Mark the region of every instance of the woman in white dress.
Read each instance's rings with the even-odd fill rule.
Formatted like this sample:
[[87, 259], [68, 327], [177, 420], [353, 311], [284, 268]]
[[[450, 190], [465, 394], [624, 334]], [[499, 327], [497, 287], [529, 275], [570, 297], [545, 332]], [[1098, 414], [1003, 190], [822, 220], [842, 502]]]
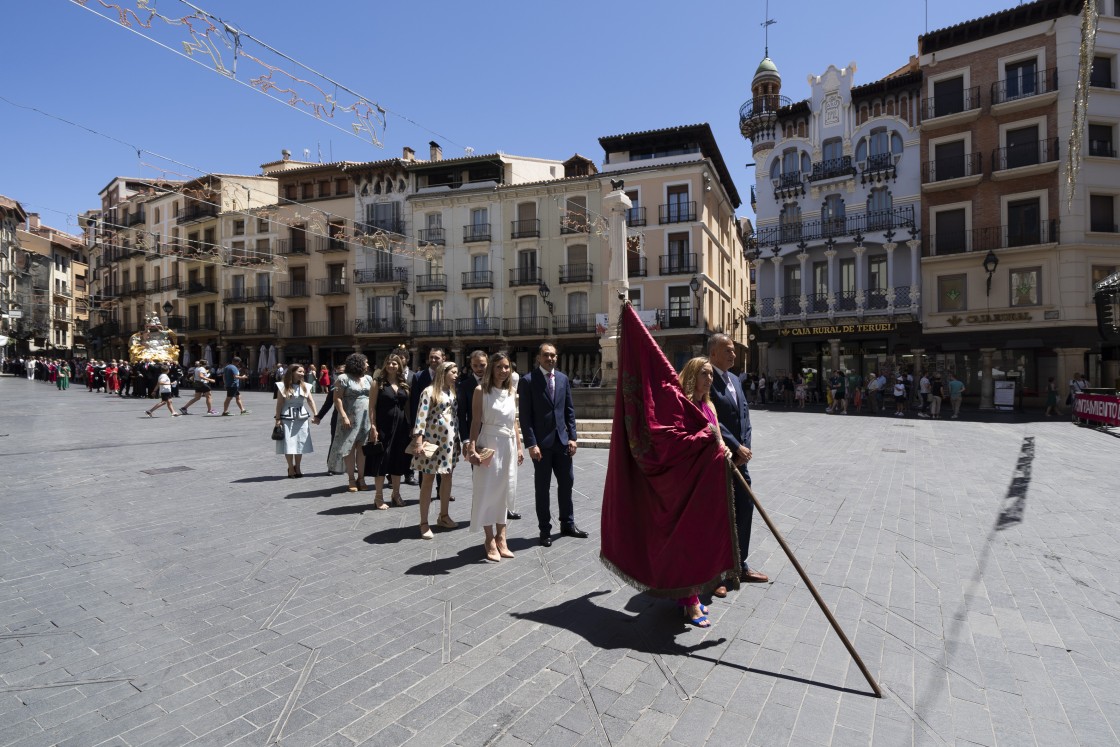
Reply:
[[276, 453], [284, 455], [287, 463], [289, 479], [302, 477], [301, 466], [302, 455], [314, 452], [309, 424], [318, 424], [318, 418], [314, 416], [316, 410], [310, 386], [304, 379], [306, 373], [302, 365], [293, 365], [289, 366], [282, 381], [276, 383], [277, 394], [276, 403], [275, 422], [283, 427], [284, 439], [276, 442]]
[[[485, 531], [484, 549], [488, 561], [499, 562], [501, 558], [514, 558], [506, 543], [507, 512], [513, 510], [517, 481], [516, 467], [521, 465], [524, 459], [516, 423], [516, 394], [510, 361], [507, 355], [499, 352], [491, 355], [482, 382], [474, 391], [469, 461], [474, 466], [471, 529], [476, 532], [480, 525]], [[484, 464], [479, 453], [493, 451]]]

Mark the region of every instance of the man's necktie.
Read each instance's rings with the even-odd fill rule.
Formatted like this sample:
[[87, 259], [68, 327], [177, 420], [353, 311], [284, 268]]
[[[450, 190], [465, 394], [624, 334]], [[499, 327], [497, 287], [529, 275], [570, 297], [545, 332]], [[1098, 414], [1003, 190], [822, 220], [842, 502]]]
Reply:
[[547, 387], [549, 396], [549, 398], [554, 401], [555, 389], [554, 373], [550, 372], [548, 375], [548, 383]]

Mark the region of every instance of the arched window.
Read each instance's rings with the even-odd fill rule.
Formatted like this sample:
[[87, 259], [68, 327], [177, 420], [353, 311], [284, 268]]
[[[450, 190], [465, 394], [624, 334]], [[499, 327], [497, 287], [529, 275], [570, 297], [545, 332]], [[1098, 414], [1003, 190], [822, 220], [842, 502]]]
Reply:
[[807, 175], [811, 173], [812, 167], [811, 160], [809, 154], [805, 152], [801, 152], [801, 169], [802, 173]]
[[901, 155], [903, 148], [903, 140], [901, 134], [892, 131], [890, 140], [891, 144], [891, 153], [895, 155]]
[[887, 100], [886, 107], [886, 114], [889, 116], [893, 116], [895, 113], [895, 102], [893, 98]]
[[867, 160], [868, 150], [868, 138], [864, 137], [859, 140], [856, 147], [856, 161], [861, 163]]
[[797, 136], [803, 138], [807, 136], [807, 126], [805, 120], [800, 120], [797, 125]]
[[775, 181], [780, 180], [781, 168], [781, 158], [776, 158], [771, 162], [770, 173], [770, 178]]
[[796, 148], [790, 148], [783, 151], [782, 162], [782, 174], [794, 174], [798, 172], [799, 161], [798, 158], [798, 152]]
[[866, 230], [871, 231], [888, 229], [891, 225], [891, 213], [893, 205], [892, 195], [887, 187], [871, 189], [870, 195], [867, 199], [867, 223]]
[[874, 156], [887, 153], [889, 148], [889, 136], [886, 128], [876, 128], [871, 131], [869, 138], [870, 140], [870, 155]]

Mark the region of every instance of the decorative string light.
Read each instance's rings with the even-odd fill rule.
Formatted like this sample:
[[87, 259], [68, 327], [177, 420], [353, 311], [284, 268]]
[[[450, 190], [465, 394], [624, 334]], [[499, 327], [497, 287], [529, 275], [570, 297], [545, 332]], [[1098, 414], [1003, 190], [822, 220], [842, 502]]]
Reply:
[[[69, 0], [74, 4], [108, 21], [116, 24], [178, 55], [305, 114], [378, 147], [383, 147], [379, 134], [385, 132], [387, 111], [374, 101], [281, 52], [211, 13], [185, 0], [177, 0], [193, 12], [179, 17], [167, 16], [157, 11], [149, 0], [136, 0], [136, 10], [118, 4], [96, 0], [102, 11], [90, 6], [90, 0]], [[140, 29], [156, 33], [159, 28], [187, 36], [178, 40], [181, 50]], [[246, 60], [260, 67], [260, 71], [242, 78], [238, 66], [239, 60]], [[281, 62], [273, 63], [265, 60], [266, 53], [303, 70], [307, 74], [296, 74], [284, 69]], [[335, 120], [347, 115], [352, 119], [348, 128], [336, 124]], [[250, 43], [262, 51], [254, 54], [246, 48]]]

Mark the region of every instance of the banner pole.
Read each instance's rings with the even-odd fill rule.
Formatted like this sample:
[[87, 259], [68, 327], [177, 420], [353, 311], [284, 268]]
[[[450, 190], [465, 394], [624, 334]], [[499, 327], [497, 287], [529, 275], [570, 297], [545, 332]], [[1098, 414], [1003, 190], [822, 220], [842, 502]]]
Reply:
[[740, 471], [732, 465], [729, 459], [728, 465], [752, 500], [756, 509], [804, 582], [823, 613], [872, 689], [876, 697], [882, 698], [881, 688], [872, 675], [833, 615], [825, 602], [786, 542], [782, 534], [774, 524]]

